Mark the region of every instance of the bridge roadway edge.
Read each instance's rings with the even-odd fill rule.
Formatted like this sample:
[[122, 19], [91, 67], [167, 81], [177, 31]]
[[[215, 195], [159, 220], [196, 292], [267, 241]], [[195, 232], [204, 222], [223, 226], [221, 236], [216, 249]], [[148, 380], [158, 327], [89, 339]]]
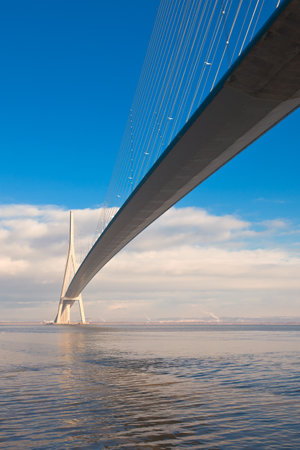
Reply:
[[65, 296], [69, 298], [77, 297], [88, 283], [107, 262], [135, 237], [155, 220], [188, 193], [300, 105], [300, 63], [299, 59], [300, 39], [299, 23], [300, 13], [300, 1], [290, 0], [283, 3], [268, 21], [253, 42], [246, 49], [205, 100], [132, 193], [94, 245], [77, 271], [67, 290]]

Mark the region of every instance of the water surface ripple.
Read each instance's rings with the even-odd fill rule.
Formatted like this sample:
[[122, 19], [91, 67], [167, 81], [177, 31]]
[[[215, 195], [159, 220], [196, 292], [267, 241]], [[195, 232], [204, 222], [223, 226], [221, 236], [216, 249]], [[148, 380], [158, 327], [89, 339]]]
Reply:
[[151, 326], [96, 327], [71, 326], [0, 326], [0, 447], [7, 449], [55, 449], [148, 448], [263, 449], [300, 449], [299, 421], [300, 417], [300, 361], [299, 348], [300, 326], [186, 326]]

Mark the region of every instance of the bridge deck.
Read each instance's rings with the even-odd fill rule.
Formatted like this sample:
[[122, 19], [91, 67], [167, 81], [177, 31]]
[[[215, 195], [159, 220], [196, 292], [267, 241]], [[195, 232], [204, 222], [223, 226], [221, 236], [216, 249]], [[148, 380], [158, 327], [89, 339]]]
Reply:
[[292, 111], [300, 105], [300, 63], [299, 59], [300, 39], [300, 2], [297, 0], [285, 1], [272, 17], [252, 44], [241, 56], [196, 112], [155, 164], [122, 207], [88, 254], [73, 279], [66, 293], [66, 297], [73, 298], [78, 296], [82, 290], [101, 268], [130, 241], [179, 200]]

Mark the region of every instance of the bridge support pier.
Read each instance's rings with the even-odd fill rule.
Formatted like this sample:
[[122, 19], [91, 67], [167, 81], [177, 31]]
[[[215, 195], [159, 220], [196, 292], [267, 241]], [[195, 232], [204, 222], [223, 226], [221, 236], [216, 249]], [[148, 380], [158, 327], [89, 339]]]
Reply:
[[60, 301], [57, 315], [55, 320], [54, 323], [59, 324], [70, 324], [70, 310], [74, 303], [78, 301], [79, 311], [80, 311], [81, 323], [85, 324], [86, 323], [82, 299], [81, 294], [79, 298], [73, 299], [62, 297]]
[[61, 294], [58, 310], [56, 317], [53, 324], [70, 324], [70, 310], [74, 303], [78, 302], [79, 309], [80, 313], [81, 323], [84, 324], [86, 323], [83, 305], [81, 293], [77, 298], [72, 298], [64, 297], [67, 289], [67, 284], [70, 279], [70, 273], [73, 277], [77, 269], [77, 265], [75, 255], [74, 241], [73, 220], [73, 214], [70, 210], [70, 222], [69, 245], [68, 253], [64, 276]]

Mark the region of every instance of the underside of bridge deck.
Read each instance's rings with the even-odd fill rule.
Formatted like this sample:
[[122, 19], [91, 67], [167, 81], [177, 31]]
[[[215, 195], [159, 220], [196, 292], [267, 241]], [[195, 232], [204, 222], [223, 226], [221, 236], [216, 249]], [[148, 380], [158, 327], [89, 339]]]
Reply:
[[65, 296], [69, 298], [77, 297], [82, 290], [102, 267], [129, 242], [149, 225], [183, 197], [300, 105], [300, 30], [299, 26], [300, 14], [300, 1], [291, 0], [275, 13], [255, 40], [223, 78], [195, 113], [130, 196], [95, 244], [81, 265], [68, 288]]

